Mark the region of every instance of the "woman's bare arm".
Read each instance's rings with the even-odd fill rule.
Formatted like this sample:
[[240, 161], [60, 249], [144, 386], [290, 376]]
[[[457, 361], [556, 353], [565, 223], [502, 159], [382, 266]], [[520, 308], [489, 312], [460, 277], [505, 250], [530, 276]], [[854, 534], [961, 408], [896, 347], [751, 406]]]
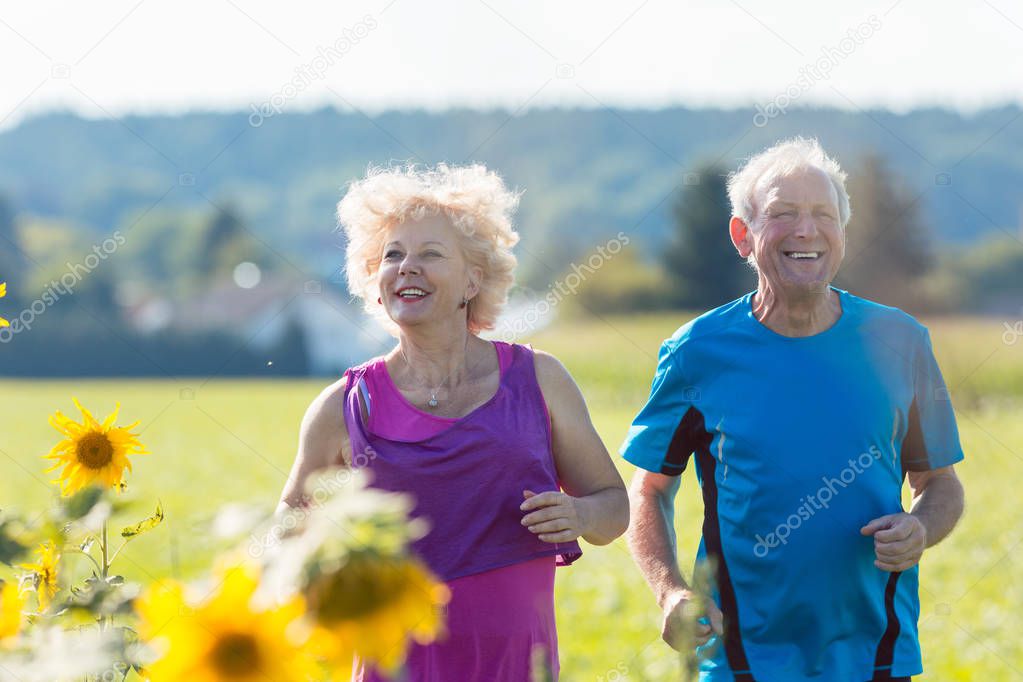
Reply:
[[341, 379], [327, 387], [312, 401], [305, 414], [301, 424], [297, 454], [284, 488], [276, 512], [280, 513], [291, 507], [305, 506], [309, 500], [303, 499], [303, 487], [308, 477], [315, 472], [326, 467], [346, 465], [350, 462], [350, 445], [343, 415], [343, 399], [345, 380]]
[[551, 417], [552, 427], [552, 446], [555, 462], [565, 493], [549, 491], [527, 498], [521, 509], [531, 512], [523, 518], [524, 525], [546, 542], [567, 542], [580, 536], [592, 544], [607, 544], [626, 531], [629, 521], [628, 497], [624, 483], [593, 425], [580, 390], [565, 367], [552, 355], [536, 350], [534, 358], [537, 377]]

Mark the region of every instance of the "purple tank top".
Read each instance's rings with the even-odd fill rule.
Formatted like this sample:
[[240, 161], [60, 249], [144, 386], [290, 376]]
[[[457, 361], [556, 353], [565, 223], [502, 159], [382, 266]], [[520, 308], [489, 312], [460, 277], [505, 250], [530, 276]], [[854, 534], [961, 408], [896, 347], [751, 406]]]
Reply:
[[364, 425], [355, 387], [374, 360], [345, 372], [344, 416], [353, 451], [372, 473], [372, 486], [384, 490], [409, 493], [416, 499], [411, 516], [428, 521], [430, 533], [413, 544], [413, 549], [442, 580], [447, 581], [544, 556], [556, 556], [558, 565], [569, 565], [582, 554], [577, 542], [546, 544], [520, 524], [524, 489], [540, 492], [561, 489], [551, 451], [551, 435], [543, 396], [536, 378], [532, 349], [513, 343], [510, 363], [503, 374], [494, 397], [444, 430], [416, 442], [393, 441], [375, 434]]

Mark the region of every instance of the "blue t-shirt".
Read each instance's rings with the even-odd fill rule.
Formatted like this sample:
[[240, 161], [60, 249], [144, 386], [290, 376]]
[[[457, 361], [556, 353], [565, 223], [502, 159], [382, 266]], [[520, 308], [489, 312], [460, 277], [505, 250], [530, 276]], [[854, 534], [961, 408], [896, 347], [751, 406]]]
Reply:
[[954, 413], [925, 327], [905, 313], [835, 289], [843, 311], [833, 327], [809, 337], [784, 337], [758, 322], [751, 310], [753, 292], [688, 322], [663, 343], [648, 402], [635, 419], [620, 450], [626, 460], [646, 470], [679, 476], [693, 457], [704, 500], [703, 533], [696, 562], [711, 559], [712, 595], [725, 617], [725, 634], [699, 649], [701, 680], [865, 682], [877, 675], [907, 676], [922, 673], [918, 636], [918, 568], [891, 574], [875, 567], [874, 539], [859, 532], [873, 518], [902, 511], [901, 492], [905, 472], [943, 468], [963, 459]]

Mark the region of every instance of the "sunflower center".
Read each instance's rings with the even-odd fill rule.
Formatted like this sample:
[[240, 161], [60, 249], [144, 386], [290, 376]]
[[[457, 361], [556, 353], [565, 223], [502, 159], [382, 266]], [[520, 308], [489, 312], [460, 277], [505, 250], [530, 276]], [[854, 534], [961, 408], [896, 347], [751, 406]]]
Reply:
[[211, 653], [211, 657], [214, 669], [228, 677], [242, 676], [257, 672], [260, 668], [260, 650], [257, 642], [250, 634], [242, 633], [228, 633], [219, 638]]
[[106, 434], [95, 432], [84, 435], [78, 442], [76, 452], [78, 462], [88, 469], [100, 469], [109, 464], [112, 460], [114, 449], [112, 444]]
[[379, 566], [376, 570], [360, 561], [354, 561], [344, 568], [325, 578], [312, 591], [310, 598], [311, 604], [321, 622], [328, 624], [357, 619], [384, 607], [396, 598], [396, 591], [401, 587], [392, 579], [393, 567], [387, 565]]

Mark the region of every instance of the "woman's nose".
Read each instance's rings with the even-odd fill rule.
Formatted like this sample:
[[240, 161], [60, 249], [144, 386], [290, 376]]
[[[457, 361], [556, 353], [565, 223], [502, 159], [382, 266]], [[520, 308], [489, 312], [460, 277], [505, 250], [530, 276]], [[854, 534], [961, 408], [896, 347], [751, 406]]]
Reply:
[[401, 262], [399, 269], [399, 273], [403, 275], [408, 274], [419, 274], [420, 269], [417, 263], [408, 257]]

